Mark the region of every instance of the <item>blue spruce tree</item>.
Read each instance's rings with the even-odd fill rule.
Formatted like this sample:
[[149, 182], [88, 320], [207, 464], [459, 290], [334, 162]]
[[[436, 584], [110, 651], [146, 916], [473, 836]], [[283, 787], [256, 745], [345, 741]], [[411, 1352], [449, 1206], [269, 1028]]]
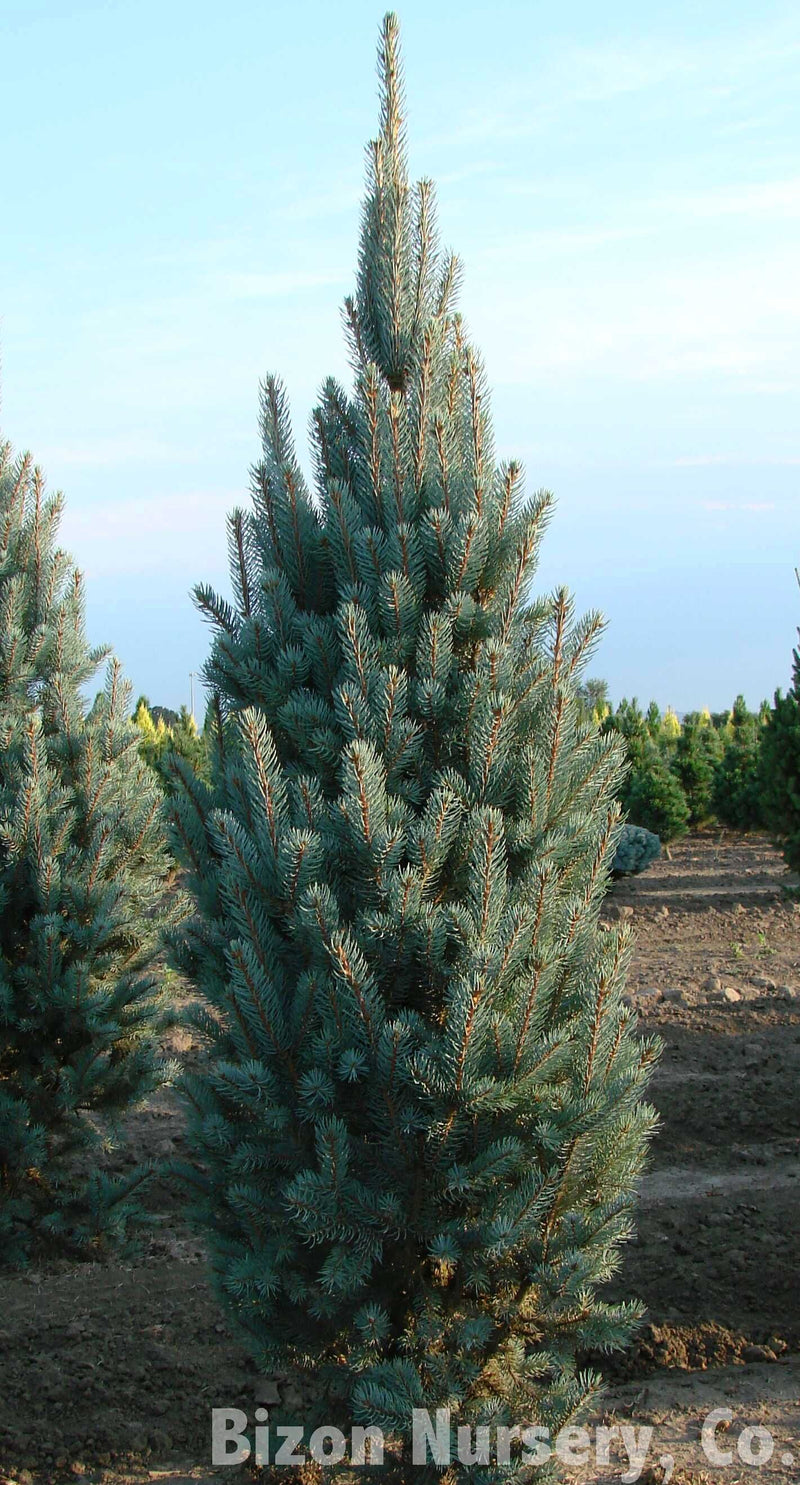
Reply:
[[119, 1117], [163, 1080], [165, 1069], [157, 1048], [160, 1019], [159, 916], [175, 919], [166, 895], [170, 868], [159, 811], [160, 793], [138, 752], [139, 732], [128, 720], [131, 697], [115, 662], [108, 666], [105, 688], [89, 709], [84, 692], [107, 655], [86, 643], [82, 579], [67, 555], [56, 545], [62, 500], [45, 498], [41, 474], [28, 457], [15, 462], [7, 445], [0, 448], [0, 1262], [24, 1262], [38, 1241], [86, 1251], [110, 1233], [120, 1236], [136, 1210], [135, 1193], [144, 1176], [140, 1170], [120, 1179], [104, 1175], [97, 1159], [100, 1148], [109, 1146]]
[[[194, 1020], [208, 1043], [205, 1067], [185, 1080], [195, 1162], [184, 1170], [209, 1238], [216, 1289], [264, 1371], [306, 1375], [326, 1421], [376, 1423], [407, 1441], [412, 1407], [450, 1407], [453, 1424], [530, 1422], [556, 1429], [584, 1407], [596, 1379], [578, 1369], [581, 1351], [621, 1346], [639, 1312], [635, 1303], [606, 1303], [597, 1291], [616, 1272], [654, 1114], [641, 1098], [658, 1048], [638, 1039], [622, 994], [630, 941], [625, 930], [601, 931], [597, 919], [620, 829], [615, 795], [623, 768], [619, 741], [582, 718], [576, 690], [602, 623], [596, 614], [576, 622], [566, 593], [534, 599], [529, 588], [552, 497], [525, 498], [519, 464], [496, 464], [483, 370], [455, 307], [459, 264], [437, 246], [432, 185], [407, 181], [396, 20], [388, 15], [381, 35], [381, 133], [371, 147], [356, 294], [344, 305], [355, 390], [326, 381], [313, 420], [314, 495], [294, 454], [284, 389], [270, 377], [261, 390], [262, 459], [253, 472], [252, 506], [229, 517], [232, 604], [201, 586], [196, 597], [215, 634], [205, 674], [217, 711], [214, 775], [206, 785], [174, 758], [173, 830], [191, 879], [198, 912], [177, 943], [178, 961], [202, 995]], [[495, 1463], [480, 1478], [509, 1474]]]

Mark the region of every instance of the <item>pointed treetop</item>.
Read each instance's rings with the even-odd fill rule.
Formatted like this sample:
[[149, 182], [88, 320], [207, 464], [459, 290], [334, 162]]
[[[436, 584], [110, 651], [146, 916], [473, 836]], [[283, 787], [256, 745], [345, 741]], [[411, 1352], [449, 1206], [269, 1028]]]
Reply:
[[362, 354], [379, 369], [393, 391], [403, 391], [412, 355], [414, 308], [414, 265], [419, 236], [409, 208], [409, 189], [405, 145], [403, 84], [399, 48], [399, 28], [396, 16], [389, 12], [383, 21], [378, 53], [380, 85], [380, 133], [368, 147], [368, 189], [362, 224], [358, 285], [353, 330]]
[[393, 182], [397, 185], [405, 181], [405, 153], [403, 73], [399, 45], [399, 23], [395, 12], [387, 12], [383, 21], [378, 51], [381, 101], [381, 123], [380, 144], [385, 157], [390, 163]]

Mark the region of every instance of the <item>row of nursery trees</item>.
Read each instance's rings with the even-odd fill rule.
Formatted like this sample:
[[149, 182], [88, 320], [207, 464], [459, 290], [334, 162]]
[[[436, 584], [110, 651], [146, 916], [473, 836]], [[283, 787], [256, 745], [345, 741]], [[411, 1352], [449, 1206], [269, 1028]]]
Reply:
[[797, 674], [789, 698], [777, 693], [772, 707], [764, 700], [757, 712], [750, 712], [742, 696], [737, 697], [730, 712], [714, 713], [705, 710], [678, 717], [669, 707], [663, 714], [654, 701], [644, 713], [636, 701], [624, 699], [614, 710], [608, 703], [605, 682], [589, 680], [581, 688], [581, 702], [604, 732], [617, 732], [625, 741], [629, 769], [620, 789], [621, 804], [630, 822], [658, 835], [667, 844], [690, 829], [715, 822], [739, 830], [768, 829], [787, 850], [792, 864], [800, 866], [800, 846], [791, 822], [798, 805], [796, 764], [797, 722], [795, 705]]
[[[131, 721], [131, 699], [115, 662], [86, 644], [83, 581], [57, 543], [60, 499], [46, 499], [39, 470], [5, 450], [0, 467], [0, 1252], [5, 1263], [24, 1263], [45, 1244], [91, 1253], [138, 1221], [146, 1170], [114, 1174], [113, 1139], [130, 1107], [173, 1078], [188, 1111], [191, 1160], [174, 1169], [206, 1237], [215, 1288], [261, 1368], [314, 1376], [302, 1419], [286, 1403], [276, 1422], [370, 1422], [407, 1441], [412, 1407], [450, 1407], [453, 1425], [525, 1421], [555, 1430], [582, 1410], [596, 1383], [579, 1358], [624, 1344], [640, 1308], [602, 1298], [630, 1231], [633, 1197], [655, 1115], [643, 1098], [658, 1046], [640, 1038], [623, 994], [630, 944], [626, 925], [602, 926], [598, 916], [620, 830], [621, 738], [586, 715], [578, 687], [601, 626], [596, 614], [576, 620], [565, 592], [536, 597], [531, 584], [551, 496], [524, 497], [520, 466], [495, 462], [484, 374], [455, 306], [459, 264], [438, 247], [431, 184], [407, 182], [396, 22], [387, 16], [381, 37], [381, 132], [372, 146], [355, 295], [344, 306], [354, 388], [326, 381], [313, 420], [314, 495], [308, 489], [292, 446], [285, 394], [273, 378], [261, 390], [262, 457], [253, 472], [251, 505], [229, 517], [234, 601], [196, 589], [214, 632], [205, 676], [213, 701], [204, 764], [168, 745], [156, 760], [170, 783], [164, 792], [141, 753], [143, 727], [156, 757], [161, 719]], [[191, 1073], [164, 1062], [164, 950], [196, 993], [190, 1017], [205, 1050]], [[783, 705], [797, 780], [800, 675]], [[522, 1460], [515, 1440], [510, 1468], [489, 1462], [475, 1478], [513, 1478]], [[107, 683], [92, 706], [84, 699], [103, 665]]]
[[[666, 846], [690, 829], [716, 823], [743, 831], [765, 828], [788, 848], [793, 864], [797, 865], [798, 844], [789, 840], [796, 782], [791, 760], [796, 743], [793, 698], [777, 694], [772, 707], [764, 700], [757, 712], [751, 712], [740, 695], [728, 712], [715, 713], [705, 710], [678, 717], [670, 707], [663, 714], [654, 701], [644, 713], [636, 700], [623, 699], [614, 710], [608, 702], [606, 682], [590, 678], [577, 686], [576, 701], [584, 720], [590, 720], [604, 733], [617, 733], [624, 741], [628, 767], [616, 791], [628, 822], [658, 837]], [[184, 706], [178, 714], [151, 707], [146, 697], [140, 697], [133, 716], [141, 734], [140, 751], [168, 792], [173, 778], [171, 756], [175, 754], [189, 762], [200, 779], [209, 780], [214, 742], [214, 707], [209, 705], [202, 731]], [[626, 857], [623, 849], [614, 860], [621, 864]]]

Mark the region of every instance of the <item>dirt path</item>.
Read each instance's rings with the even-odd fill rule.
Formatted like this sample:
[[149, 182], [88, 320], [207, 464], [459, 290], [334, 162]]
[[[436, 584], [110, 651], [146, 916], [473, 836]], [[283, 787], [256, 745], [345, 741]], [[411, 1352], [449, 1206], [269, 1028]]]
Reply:
[[[643, 877], [614, 887], [606, 914], [631, 917], [638, 941], [628, 988], [645, 1030], [660, 1033], [666, 1048], [652, 1091], [663, 1122], [642, 1187], [637, 1239], [629, 1248], [613, 1293], [643, 1297], [650, 1319], [632, 1351], [608, 1364], [609, 1393], [590, 1426], [647, 1426], [655, 1432], [642, 1482], [657, 1485], [666, 1477], [658, 1458], [672, 1456], [676, 1485], [800, 1479], [800, 996], [800, 910], [781, 893], [785, 877], [779, 857], [759, 838], [706, 836], [687, 840]], [[137, 1265], [52, 1266], [0, 1282], [0, 1479], [38, 1485], [54, 1482], [208, 1481], [210, 1407], [239, 1406], [252, 1415], [257, 1377], [226, 1327], [208, 1286], [201, 1250], [183, 1224], [172, 1191], [158, 1191], [159, 1229]], [[171, 1098], [163, 1096], [131, 1123], [135, 1157], [181, 1151], [181, 1119]], [[699, 1441], [703, 1418], [716, 1405], [731, 1408], [731, 1425], [716, 1437], [734, 1456], [725, 1468], [712, 1468]], [[758, 1468], [735, 1452], [743, 1428], [767, 1427], [776, 1439], [772, 1459]], [[611, 1443], [608, 1466], [593, 1464], [566, 1472], [575, 1485], [624, 1478]]]
[[[780, 859], [764, 839], [714, 836], [690, 838], [643, 877], [618, 884], [608, 899], [607, 915], [630, 917], [638, 942], [628, 986], [645, 1030], [658, 1032], [666, 1046], [651, 1092], [663, 1122], [641, 1190], [637, 1240], [628, 1251], [616, 1292], [640, 1294], [648, 1304], [650, 1320], [631, 1356], [622, 1359], [606, 1401], [605, 1421], [614, 1424], [631, 1417], [654, 1428], [653, 1485], [674, 1467], [674, 1481], [800, 1480], [800, 1046], [800, 910], [782, 891], [788, 880]], [[727, 1466], [711, 1466], [700, 1441], [703, 1420], [714, 1407], [729, 1407], [733, 1416], [717, 1442], [734, 1455]], [[735, 1447], [744, 1427], [767, 1427], [776, 1441], [771, 1459], [759, 1466], [744, 1461]], [[573, 1481], [620, 1480], [623, 1471], [573, 1471]], [[661, 1453], [673, 1459], [666, 1472], [656, 1465]]]

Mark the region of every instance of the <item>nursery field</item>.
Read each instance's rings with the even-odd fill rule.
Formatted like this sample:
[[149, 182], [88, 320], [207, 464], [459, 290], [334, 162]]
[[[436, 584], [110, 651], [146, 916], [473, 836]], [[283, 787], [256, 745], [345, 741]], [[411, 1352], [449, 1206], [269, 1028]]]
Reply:
[[[638, 940], [628, 989], [645, 1031], [658, 1031], [666, 1046], [651, 1093], [663, 1121], [641, 1189], [637, 1240], [627, 1248], [618, 1294], [638, 1294], [648, 1305], [648, 1322], [632, 1351], [609, 1364], [604, 1420], [653, 1426], [655, 1438], [641, 1479], [654, 1484], [670, 1477], [659, 1456], [673, 1455], [677, 1482], [800, 1479], [800, 1117], [800, 906], [782, 890], [790, 880], [765, 838], [714, 831], [686, 838], [644, 876], [616, 884], [603, 909], [608, 917], [630, 917]], [[189, 1480], [210, 1479], [210, 1408], [239, 1405], [250, 1415], [267, 1396], [216, 1307], [207, 1282], [203, 1252], [164, 1182], [150, 1196], [157, 1226], [138, 1262], [76, 1265], [60, 1261], [0, 1282], [0, 1479], [23, 1482]], [[129, 1121], [126, 1160], [181, 1152], [181, 1116], [172, 1095], [164, 1094]], [[701, 1420], [718, 1405], [735, 1415], [717, 1441], [734, 1456], [726, 1467], [711, 1468], [700, 1447]], [[767, 1426], [776, 1441], [772, 1458], [758, 1468], [739, 1459], [734, 1443], [742, 1427]], [[575, 1467], [574, 1481], [620, 1480], [613, 1452], [608, 1466]]]

